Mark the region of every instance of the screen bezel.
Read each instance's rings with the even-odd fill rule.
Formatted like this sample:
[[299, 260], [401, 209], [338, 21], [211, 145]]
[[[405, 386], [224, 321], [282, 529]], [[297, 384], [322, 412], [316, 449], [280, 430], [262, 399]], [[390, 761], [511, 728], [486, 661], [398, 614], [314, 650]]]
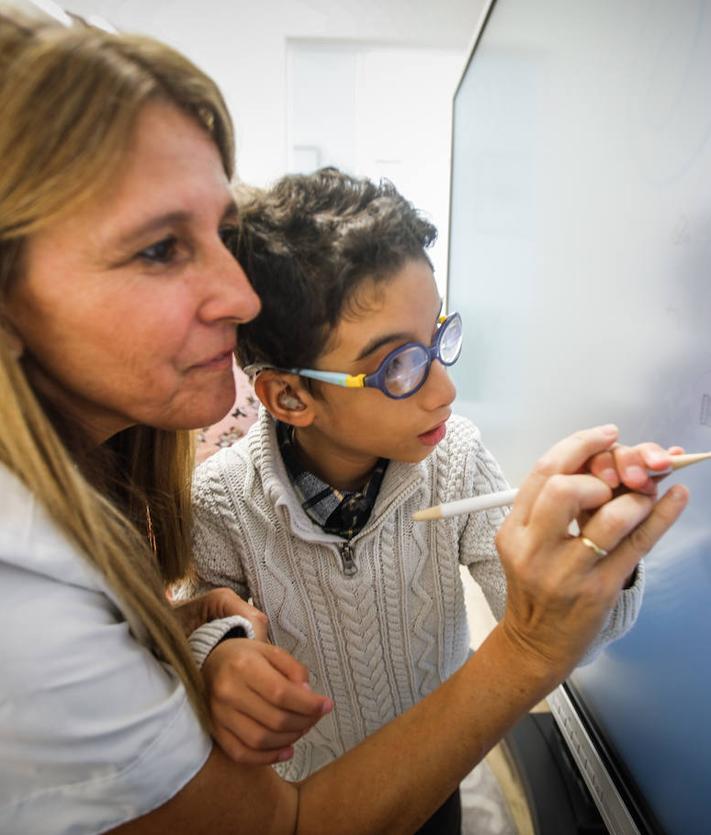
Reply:
[[641, 832], [647, 835], [665, 835], [664, 831], [623, 760], [615, 750], [611, 742], [604, 736], [592, 717], [583, 696], [575, 686], [574, 682], [569, 679], [561, 685], [576, 712], [576, 718], [591, 739], [598, 756], [612, 783], [620, 794], [628, 812]]

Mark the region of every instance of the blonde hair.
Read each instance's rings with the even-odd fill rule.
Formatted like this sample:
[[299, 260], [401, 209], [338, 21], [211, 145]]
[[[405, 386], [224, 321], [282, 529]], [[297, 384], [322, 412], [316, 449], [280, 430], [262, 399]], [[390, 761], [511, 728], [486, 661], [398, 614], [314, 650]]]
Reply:
[[21, 278], [25, 239], [97, 193], [119, 169], [137, 116], [148, 100], [164, 99], [188, 113], [212, 135], [228, 177], [233, 174], [233, 129], [223, 100], [214, 83], [179, 53], [151, 39], [113, 34], [81, 25], [66, 28], [54, 23], [31, 21], [0, 10], [0, 299], [0, 462], [10, 469], [42, 503], [56, 523], [102, 573], [146, 631], [145, 641], [178, 673], [204, 726], [210, 727], [201, 680], [190, 655], [186, 640], [166, 598], [165, 585], [183, 576], [189, 568], [191, 523], [190, 480], [193, 463], [192, 439], [189, 431], [166, 431], [140, 425], [123, 431], [110, 482], [118, 491], [100, 486], [77, 462], [60, 421], [53, 419], [34, 391], [8, 339], [2, 339], [3, 321], [11, 328], [4, 307], [12, 286]]

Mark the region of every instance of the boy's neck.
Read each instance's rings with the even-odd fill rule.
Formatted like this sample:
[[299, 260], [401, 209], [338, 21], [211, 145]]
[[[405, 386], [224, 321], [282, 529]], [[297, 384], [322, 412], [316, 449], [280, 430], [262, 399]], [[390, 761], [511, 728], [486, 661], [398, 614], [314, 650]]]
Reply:
[[328, 485], [342, 491], [355, 491], [363, 488], [379, 459], [375, 456], [362, 456], [335, 446], [319, 433], [302, 428], [296, 428], [294, 434], [297, 450], [304, 466]]

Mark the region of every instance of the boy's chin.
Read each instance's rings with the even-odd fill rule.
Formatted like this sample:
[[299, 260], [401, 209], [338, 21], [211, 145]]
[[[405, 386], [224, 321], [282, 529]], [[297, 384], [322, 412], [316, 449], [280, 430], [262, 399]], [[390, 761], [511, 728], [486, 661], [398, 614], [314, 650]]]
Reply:
[[437, 447], [435, 446], [431, 446], [427, 447], [423, 445], [421, 449], [398, 455], [392, 456], [392, 460], [395, 460], [404, 463], [416, 464], [421, 462], [431, 455]]

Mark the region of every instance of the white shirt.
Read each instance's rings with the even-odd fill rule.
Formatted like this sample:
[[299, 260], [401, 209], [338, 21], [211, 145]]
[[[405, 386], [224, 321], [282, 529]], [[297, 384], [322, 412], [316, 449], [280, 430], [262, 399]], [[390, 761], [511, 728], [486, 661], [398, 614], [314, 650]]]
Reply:
[[160, 663], [135, 636], [143, 633], [139, 625], [128, 626], [131, 616], [97, 570], [91, 566], [51, 521], [44, 509], [7, 469], [0, 465], [0, 834], [31, 835], [100, 833], [153, 810], [174, 796], [202, 767], [211, 750], [211, 741], [201, 728], [179, 679], [167, 665]]

